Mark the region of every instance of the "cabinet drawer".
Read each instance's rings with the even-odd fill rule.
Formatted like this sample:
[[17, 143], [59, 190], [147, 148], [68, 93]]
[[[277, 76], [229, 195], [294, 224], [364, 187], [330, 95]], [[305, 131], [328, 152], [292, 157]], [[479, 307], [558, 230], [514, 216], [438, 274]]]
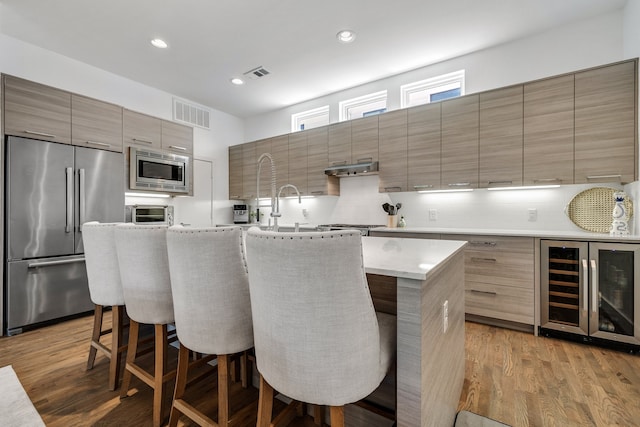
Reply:
[[465, 313], [527, 324], [534, 324], [534, 292], [533, 288], [527, 289], [491, 284], [474, 282], [467, 280], [465, 283]]

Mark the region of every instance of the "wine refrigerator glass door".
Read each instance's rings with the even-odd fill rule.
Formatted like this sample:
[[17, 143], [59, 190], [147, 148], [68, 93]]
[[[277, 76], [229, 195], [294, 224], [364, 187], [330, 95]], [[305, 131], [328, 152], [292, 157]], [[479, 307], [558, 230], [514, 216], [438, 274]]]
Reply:
[[634, 344], [640, 344], [640, 296], [634, 284], [640, 283], [640, 245], [609, 243], [591, 243], [589, 251], [590, 285], [590, 312], [589, 331], [591, 336], [616, 341]]
[[584, 242], [560, 241], [552, 241], [542, 240], [541, 245], [541, 327], [587, 336], [589, 331], [588, 318], [589, 303], [588, 298], [589, 292], [588, 243]]

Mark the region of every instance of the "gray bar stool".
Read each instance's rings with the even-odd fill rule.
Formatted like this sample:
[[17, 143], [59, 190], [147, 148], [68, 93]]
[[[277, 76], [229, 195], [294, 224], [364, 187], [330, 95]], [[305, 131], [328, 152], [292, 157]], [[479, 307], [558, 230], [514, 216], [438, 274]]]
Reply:
[[[122, 388], [120, 398], [127, 397], [132, 374], [141, 380], [153, 389], [153, 427], [160, 426], [163, 420], [163, 398], [166, 393], [167, 383], [175, 377], [175, 370], [167, 371], [167, 354], [169, 339], [167, 326], [174, 322], [173, 302], [170, 282], [166, 241], [167, 226], [153, 225], [134, 225], [129, 223], [116, 226], [115, 235], [117, 253], [125, 302], [130, 320], [129, 342]], [[140, 324], [154, 325], [155, 340], [154, 349], [155, 357], [154, 370], [152, 374], [144, 370], [140, 365], [136, 364], [137, 348]]]
[[[90, 222], [83, 224], [82, 233], [90, 297], [95, 306], [93, 328], [87, 365], [88, 370], [93, 369], [98, 349], [110, 359], [109, 368], [109, 390], [115, 390], [118, 386], [122, 354], [128, 348], [123, 343], [124, 318], [125, 314], [124, 299], [115, 244], [115, 228], [120, 223], [109, 223]], [[112, 325], [110, 329], [103, 330], [104, 307], [111, 307]], [[110, 347], [100, 341], [101, 337], [111, 334], [111, 343]]]
[[[295, 401], [330, 406], [331, 427], [344, 426], [344, 405], [356, 402], [371, 394], [381, 383], [395, 358], [395, 317], [375, 312], [369, 291], [363, 263], [360, 231], [343, 231], [288, 233], [262, 231], [254, 227], [247, 232], [246, 241], [252, 315], [257, 368], [260, 374], [260, 391], [257, 427], [267, 427], [271, 422], [274, 389]], [[277, 419], [287, 418], [280, 414]]]
[[[167, 232], [167, 241], [176, 330], [180, 346], [176, 384], [169, 425], [176, 426], [181, 413], [200, 425], [216, 425], [225, 427], [233, 422], [230, 412], [230, 373], [229, 369], [231, 355], [243, 354], [243, 384], [246, 388], [247, 367], [246, 352], [253, 347], [253, 338], [248, 277], [243, 248], [242, 232], [240, 227], [192, 228], [173, 226]], [[218, 394], [218, 424], [184, 399], [189, 367], [189, 350], [198, 353], [217, 356]], [[255, 404], [249, 404], [234, 414], [235, 419], [241, 419], [250, 411], [255, 414]]]

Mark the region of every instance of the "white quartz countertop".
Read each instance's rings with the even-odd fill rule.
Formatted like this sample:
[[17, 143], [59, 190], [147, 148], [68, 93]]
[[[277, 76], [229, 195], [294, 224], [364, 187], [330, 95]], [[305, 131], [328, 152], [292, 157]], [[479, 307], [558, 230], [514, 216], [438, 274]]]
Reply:
[[541, 230], [520, 230], [498, 229], [469, 229], [422, 227], [414, 227], [396, 228], [378, 227], [373, 230], [378, 231], [398, 233], [399, 238], [405, 233], [445, 234], [459, 234], [482, 235], [507, 236], [512, 236], [535, 237], [553, 239], [565, 239], [596, 240], [619, 242], [640, 242], [640, 235], [618, 236], [611, 236], [605, 233], [595, 233], [584, 231]]
[[421, 280], [425, 280], [430, 272], [465, 246], [467, 242], [424, 239], [407, 239], [398, 237], [399, 238], [379, 237], [363, 237], [362, 241], [364, 265], [366, 273]]

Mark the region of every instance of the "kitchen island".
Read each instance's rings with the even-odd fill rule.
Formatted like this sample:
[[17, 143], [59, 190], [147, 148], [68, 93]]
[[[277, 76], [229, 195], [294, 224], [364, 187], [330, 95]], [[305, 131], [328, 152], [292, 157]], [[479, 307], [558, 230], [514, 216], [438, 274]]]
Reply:
[[464, 379], [465, 366], [464, 343], [464, 247], [467, 242], [379, 237], [363, 237], [363, 259], [366, 273], [396, 279], [397, 330], [396, 418], [398, 427], [421, 426], [453, 426]]

